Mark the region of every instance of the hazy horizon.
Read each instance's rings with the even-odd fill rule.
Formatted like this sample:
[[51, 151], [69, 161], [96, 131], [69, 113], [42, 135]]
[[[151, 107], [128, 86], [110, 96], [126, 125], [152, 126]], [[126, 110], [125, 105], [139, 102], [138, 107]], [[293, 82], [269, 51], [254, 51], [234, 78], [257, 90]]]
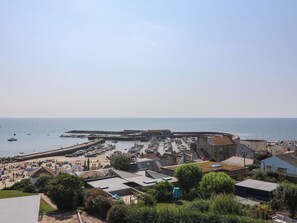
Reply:
[[67, 0], [63, 1], [21, 1], [14, 0], [0, 2], [0, 98], [1, 104], [0, 117], [7, 118], [231, 118], [297, 118], [297, 105], [294, 100], [297, 93], [297, 41], [297, 1], [258, 0], [244, 1], [229, 0], [223, 1], [198, 1], [194, 0], [182, 1], [102, 1]]

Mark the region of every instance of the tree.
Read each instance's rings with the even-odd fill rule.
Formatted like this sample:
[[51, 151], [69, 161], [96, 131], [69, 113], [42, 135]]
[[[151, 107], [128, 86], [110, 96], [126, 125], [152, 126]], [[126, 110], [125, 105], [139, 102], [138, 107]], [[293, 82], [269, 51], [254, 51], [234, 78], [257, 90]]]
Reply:
[[95, 202], [95, 199], [98, 197], [103, 197], [107, 198], [108, 196], [106, 192], [105, 193], [102, 189], [96, 188], [92, 188], [87, 194], [85, 198], [84, 207], [85, 205], [85, 210], [89, 213], [94, 213], [98, 212], [98, 207]]
[[126, 219], [128, 209], [126, 205], [122, 205], [118, 204], [112, 206], [111, 209], [109, 209], [107, 217], [107, 222], [110, 223], [125, 223], [127, 222]]
[[160, 181], [162, 182], [158, 182], [154, 185], [148, 190], [148, 194], [152, 195], [158, 202], [166, 202], [172, 200], [172, 194], [173, 186], [170, 182], [164, 181]]
[[66, 174], [60, 174], [49, 181], [46, 188], [48, 192], [49, 197], [53, 200], [59, 209], [64, 210], [70, 210], [74, 208], [78, 205], [82, 198], [83, 191], [82, 187], [84, 183], [82, 179], [75, 176], [70, 175]]
[[111, 166], [116, 169], [120, 170], [124, 170], [125, 171], [129, 170], [130, 166], [131, 161], [132, 163], [132, 158], [130, 156], [122, 154], [118, 154], [120, 155], [115, 155], [111, 157], [110, 162]]
[[47, 175], [43, 176], [40, 176], [35, 183], [35, 185], [37, 188], [38, 192], [46, 192], [46, 186], [51, 179], [53, 179], [53, 176], [51, 175]]
[[100, 217], [105, 220], [108, 212], [112, 205], [112, 203], [110, 199], [111, 198], [109, 198], [102, 196], [97, 196], [94, 200], [95, 207], [97, 208], [97, 211]]
[[20, 181], [15, 183], [10, 189], [14, 190], [18, 190], [29, 193], [35, 193], [37, 189], [32, 183], [29, 179], [24, 179]]
[[179, 186], [186, 192], [188, 193], [191, 189], [197, 185], [201, 179], [202, 175], [202, 171], [197, 165], [193, 163], [188, 163], [190, 164], [185, 164], [179, 167], [176, 172], [176, 178], [177, 176]]
[[200, 185], [200, 189], [204, 197], [209, 197], [214, 194], [227, 193], [234, 193], [235, 187], [235, 182], [230, 176], [223, 172], [212, 172], [204, 175], [201, 180]]
[[297, 210], [297, 185], [293, 183], [286, 182], [282, 182], [274, 192], [273, 195], [273, 200], [272, 198], [271, 204], [275, 210], [276, 209], [287, 208], [290, 212], [291, 217], [295, 217], [294, 216]]

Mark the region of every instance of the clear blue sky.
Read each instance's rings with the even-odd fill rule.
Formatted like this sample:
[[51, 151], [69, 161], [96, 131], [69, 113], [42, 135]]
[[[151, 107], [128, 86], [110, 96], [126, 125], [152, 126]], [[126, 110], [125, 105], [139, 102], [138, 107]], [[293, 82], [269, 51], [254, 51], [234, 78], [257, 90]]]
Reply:
[[54, 0], [34, 1], [11, 0], [0, 2], [0, 117], [297, 117], [297, 0], [233, 0], [177, 1], [172, 0], [128, 1], [120, 0], [116, 1]]

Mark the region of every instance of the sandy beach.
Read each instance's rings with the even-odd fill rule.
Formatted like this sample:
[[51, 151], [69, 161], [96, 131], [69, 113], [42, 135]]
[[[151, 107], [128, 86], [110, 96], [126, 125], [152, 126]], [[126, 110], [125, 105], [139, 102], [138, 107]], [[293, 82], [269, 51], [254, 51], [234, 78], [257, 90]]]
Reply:
[[38, 164], [40, 164], [49, 168], [55, 169], [55, 167], [57, 171], [60, 167], [70, 170], [71, 165], [83, 166], [85, 162], [86, 164], [88, 159], [90, 160], [90, 169], [99, 169], [109, 164], [109, 160], [103, 154], [96, 157], [91, 157], [87, 158], [83, 156], [75, 157], [55, 156], [43, 158], [33, 159], [24, 161], [0, 164], [0, 170], [5, 171], [1, 179], [0, 185], [0, 189], [12, 186], [16, 182], [26, 177], [28, 173], [28, 169], [34, 169], [39, 167]]

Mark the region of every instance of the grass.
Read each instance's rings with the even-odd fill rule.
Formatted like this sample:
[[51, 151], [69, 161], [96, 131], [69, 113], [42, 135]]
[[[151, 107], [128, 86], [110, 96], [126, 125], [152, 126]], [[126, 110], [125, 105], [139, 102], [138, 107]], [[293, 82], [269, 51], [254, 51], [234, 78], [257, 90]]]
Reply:
[[52, 212], [52, 211], [56, 211], [58, 209], [53, 208], [45, 201], [41, 198], [40, 201], [40, 209], [39, 211], [43, 213]]
[[[0, 190], [0, 199], [9, 198], [19, 197], [35, 195], [35, 193], [26, 193], [21, 191], [13, 190]], [[48, 203], [41, 198], [40, 201], [40, 212], [45, 213], [49, 212], [56, 211], [56, 209], [52, 208]]]
[[176, 203], [157, 203], [157, 207], [160, 208], [167, 208], [182, 207], [180, 206], [186, 207], [190, 206], [191, 202], [192, 201], [180, 200]]
[[34, 195], [34, 193], [26, 193], [21, 191], [13, 190], [0, 190], [0, 199], [7, 198], [12, 198], [16, 197], [29, 196]]

